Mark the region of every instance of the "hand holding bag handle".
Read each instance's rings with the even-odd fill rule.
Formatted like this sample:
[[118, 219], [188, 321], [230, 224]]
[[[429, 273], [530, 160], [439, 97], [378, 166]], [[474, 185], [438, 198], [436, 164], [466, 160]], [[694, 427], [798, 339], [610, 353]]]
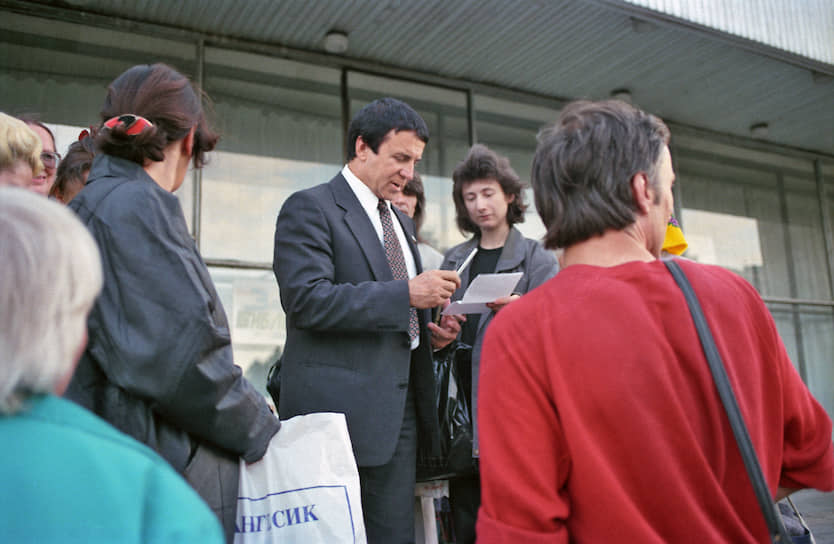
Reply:
[[677, 262], [670, 260], [664, 262], [684, 295], [695, 325], [717, 389], [726, 412], [749, 478], [753, 486], [754, 490], [773, 542], [790, 543], [792, 538], [788, 535], [781, 518], [778, 514], [764, 477], [745, 423], [718, 350], [696, 295], [685, 274]]

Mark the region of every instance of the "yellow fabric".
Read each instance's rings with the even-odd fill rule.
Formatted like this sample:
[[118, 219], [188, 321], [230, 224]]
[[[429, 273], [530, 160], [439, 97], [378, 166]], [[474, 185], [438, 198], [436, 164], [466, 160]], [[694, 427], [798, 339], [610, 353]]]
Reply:
[[680, 255], [687, 249], [688, 245], [680, 228], [670, 222], [667, 227], [663, 248], [662, 249], [667, 252], [676, 255]]

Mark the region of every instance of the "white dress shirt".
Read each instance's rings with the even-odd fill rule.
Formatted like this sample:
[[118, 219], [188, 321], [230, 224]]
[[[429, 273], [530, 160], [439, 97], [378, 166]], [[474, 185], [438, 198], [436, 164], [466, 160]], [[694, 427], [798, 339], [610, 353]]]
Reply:
[[[378, 207], [379, 199], [367, 185], [363, 182], [345, 165], [341, 172], [353, 192], [356, 196], [371, 222], [377, 234], [380, 244], [384, 247], [384, 235]], [[392, 218], [393, 227], [403, 252], [409, 279], [413, 278], [417, 275], [415, 259], [411, 251], [404, 231], [395, 214], [391, 209], [391, 201], [385, 200]], [[412, 350], [419, 346], [419, 334], [412, 342], [411, 346]]]

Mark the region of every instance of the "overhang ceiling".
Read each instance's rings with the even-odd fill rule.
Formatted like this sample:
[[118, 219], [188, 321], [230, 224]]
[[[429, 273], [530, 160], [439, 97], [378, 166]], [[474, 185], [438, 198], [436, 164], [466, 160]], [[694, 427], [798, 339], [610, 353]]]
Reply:
[[766, 141], [834, 156], [834, 66], [815, 62], [785, 62], [774, 51], [715, 33], [702, 31], [614, 0], [245, 0], [69, 0], [61, 2], [1, 2], [0, 8], [47, 4], [54, 14], [63, 9], [194, 32], [212, 41], [252, 42], [323, 54], [323, 38], [331, 29], [346, 33], [350, 42], [343, 56], [352, 65], [365, 62], [371, 67], [400, 69], [445, 78], [461, 87], [484, 84], [560, 99], [608, 97], [613, 89], [630, 89], [634, 103], [674, 123], [747, 138], [752, 124], [768, 123]]

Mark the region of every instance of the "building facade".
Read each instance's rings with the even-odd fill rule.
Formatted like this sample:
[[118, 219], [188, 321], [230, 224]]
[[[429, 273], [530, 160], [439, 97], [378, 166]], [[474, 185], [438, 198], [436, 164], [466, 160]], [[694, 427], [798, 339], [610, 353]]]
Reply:
[[[381, 96], [396, 96], [408, 102], [426, 119], [432, 136], [420, 167], [429, 201], [422, 236], [441, 251], [464, 239], [455, 226], [450, 173], [472, 143], [480, 141], [508, 157], [523, 179], [528, 178], [538, 130], [555, 119], [567, 98], [606, 98], [597, 86], [586, 93], [568, 83], [549, 92], [534, 85], [551, 66], [544, 56], [528, 68], [529, 76], [517, 85], [507, 85], [484, 69], [478, 77], [445, 68], [435, 70], [403, 53], [397, 64], [360, 53], [335, 54], [283, 44], [267, 36], [239, 37], [221, 21], [214, 27], [164, 23], [184, 15], [156, 13], [153, 1], [107, 11], [104, 2], [29, 2], [0, 0], [0, 110], [13, 114], [36, 112], [56, 131], [61, 153], [84, 127], [96, 123], [108, 82], [135, 63], [166, 62], [195, 79], [209, 95], [222, 139], [207, 168], [190, 174], [178, 193], [192, 233], [209, 266], [230, 319], [237, 362], [263, 391], [268, 366], [280, 355], [284, 340], [284, 319], [271, 266], [275, 218], [284, 200], [293, 192], [330, 179], [343, 163], [344, 132], [351, 115], [367, 102]], [[723, 266], [743, 276], [757, 288], [772, 312], [791, 358], [813, 393], [834, 417], [834, 138], [834, 69], [828, 60], [787, 54], [767, 65], [810, 81], [796, 112], [774, 103], [771, 125], [776, 141], [763, 141], [741, 133], [730, 124], [748, 102], [740, 83], [736, 94], [720, 91], [733, 82], [721, 77], [699, 76], [715, 102], [728, 101], [725, 115], [707, 109], [711, 100], [685, 88], [652, 95], [653, 84], [641, 91], [638, 82], [610, 89], [665, 118], [673, 131], [672, 154], [677, 173], [676, 212], [690, 244], [688, 258]], [[662, 38], [691, 39], [692, 29], [663, 27], [668, 16], [645, 14], [656, 2], [581, 2], [562, 2], [564, 9], [619, 21], [639, 40], [649, 32], [641, 24], [661, 26]], [[687, 72], [709, 71], [732, 55], [749, 55], [749, 45], [736, 45], [702, 34], [695, 36], [702, 47], [726, 48], [720, 59], [705, 58]], [[637, 63], [630, 70], [659, 80], [674, 79], [674, 57], [644, 73]], [[602, 81], [609, 72], [628, 69], [621, 57], [615, 67], [587, 61], [583, 68]], [[529, 237], [540, 237], [545, 230], [531, 205], [521, 229]], [[277, 17], [297, 4], [251, 2], [264, 8], [260, 18]], [[461, 37], [447, 55], [454, 60], [478, 48]], [[223, 2], [174, 3], [209, 12]], [[802, 120], [807, 111], [819, 111], [788, 132], [779, 119]], [[562, 57], [563, 81], [577, 82], [570, 74], [570, 57]], [[385, 9], [374, 8], [382, 33]], [[338, 2], [320, 2], [334, 10], [347, 10]], [[602, 53], [613, 55], [618, 43], [610, 43]], [[299, 28], [302, 37], [320, 30]], [[485, 37], [483, 47], [500, 47]], [[215, 20], [231, 17], [231, 13], [216, 13]], [[399, 2], [379, 2], [398, 10]], [[545, 1], [530, 3], [547, 10]], [[760, 100], [769, 100], [766, 85]], [[491, 2], [507, 8], [512, 2]], [[473, 10], [474, 2], [459, 3]]]

